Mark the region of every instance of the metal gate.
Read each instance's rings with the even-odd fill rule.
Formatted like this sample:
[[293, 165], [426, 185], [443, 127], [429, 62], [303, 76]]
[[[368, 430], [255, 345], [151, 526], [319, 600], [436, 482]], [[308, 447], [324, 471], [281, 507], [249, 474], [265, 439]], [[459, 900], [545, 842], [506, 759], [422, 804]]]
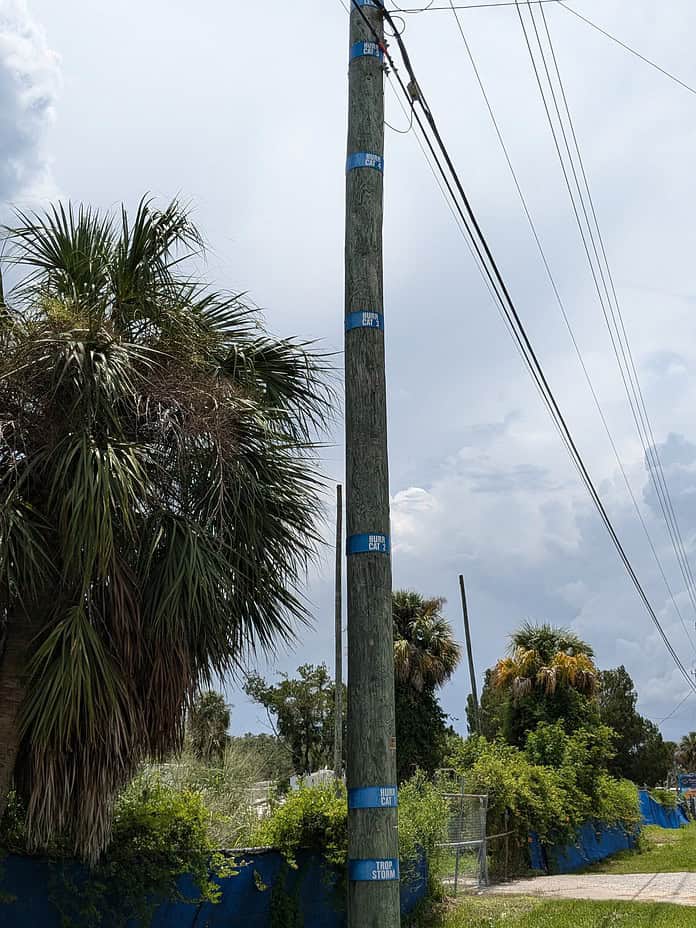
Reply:
[[452, 791], [452, 783], [444, 785], [442, 796], [448, 803], [450, 810], [446, 839], [438, 845], [442, 859], [443, 882], [447, 890], [454, 894], [463, 889], [470, 889], [488, 885], [486, 822], [487, 821], [488, 799], [487, 795], [465, 794], [463, 786], [457, 791]]

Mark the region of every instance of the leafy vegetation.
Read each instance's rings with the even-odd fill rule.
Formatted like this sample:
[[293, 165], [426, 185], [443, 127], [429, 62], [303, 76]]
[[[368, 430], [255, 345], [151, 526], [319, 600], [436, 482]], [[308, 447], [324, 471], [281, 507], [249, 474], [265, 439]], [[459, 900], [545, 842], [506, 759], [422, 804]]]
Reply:
[[329, 766], [333, 760], [335, 717], [335, 685], [325, 664], [317, 666], [306, 664], [298, 668], [298, 678], [291, 678], [286, 674], [280, 674], [280, 683], [270, 684], [258, 674], [248, 674], [244, 688], [246, 694], [264, 707], [279, 736], [290, 750], [295, 773], [307, 774]]
[[665, 781], [673, 765], [673, 749], [670, 743], [664, 741], [656, 725], [636, 712], [637, 694], [633, 681], [624, 666], [620, 666], [614, 670], [603, 671], [600, 675], [599, 698], [600, 721], [614, 730], [615, 757], [610, 761], [609, 770], [613, 775], [630, 779], [640, 785], [654, 786]]
[[175, 202], [160, 211], [144, 200], [135, 214], [105, 215], [86, 207], [59, 207], [39, 216], [21, 214], [2, 245], [20, 281], [4, 301], [0, 330], [0, 535], [0, 612], [5, 615], [5, 652], [0, 675], [0, 814], [13, 776], [27, 803], [30, 846], [43, 848], [60, 832], [69, 832], [76, 851], [94, 863], [108, 841], [114, 799], [145, 757], [164, 758], [181, 747], [186, 709], [195, 693], [237, 665], [248, 648], [267, 648], [289, 638], [307, 613], [298, 589], [317, 542], [316, 520], [321, 494], [313, 441], [331, 413], [325, 360], [302, 342], [272, 338], [241, 297], [211, 290], [193, 276], [202, 241], [186, 210]]
[[687, 772], [692, 772], [696, 771], [696, 732], [690, 732], [682, 738], [675, 752], [675, 760], [681, 769]]
[[222, 694], [214, 691], [209, 691], [198, 695], [189, 713], [187, 720], [187, 734], [191, 750], [197, 760], [209, 764], [222, 763], [225, 753], [230, 722], [230, 712]]
[[461, 660], [461, 650], [450, 625], [442, 615], [443, 598], [426, 598], [414, 591], [399, 590], [394, 592], [392, 600], [394, 635], [396, 729], [397, 747], [397, 774], [399, 782], [406, 780], [418, 768], [431, 774], [442, 765], [448, 731], [445, 714], [438, 703], [436, 691], [451, 678]]

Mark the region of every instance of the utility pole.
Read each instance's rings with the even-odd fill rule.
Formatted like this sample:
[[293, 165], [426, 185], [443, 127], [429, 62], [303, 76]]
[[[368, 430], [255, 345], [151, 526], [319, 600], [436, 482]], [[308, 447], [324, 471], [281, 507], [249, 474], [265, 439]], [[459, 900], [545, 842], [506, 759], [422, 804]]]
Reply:
[[383, 44], [384, 40], [383, 13], [373, 0], [352, 0], [350, 22], [348, 141], [346, 175], [345, 330], [348, 646], [348, 731], [347, 754], [348, 818], [348, 928], [398, 928], [400, 923], [393, 640], [391, 600], [391, 568], [382, 263], [384, 104]]
[[335, 585], [335, 727], [334, 750], [334, 775], [337, 780], [342, 778], [342, 754], [343, 704], [343, 649], [342, 626], [342, 561], [343, 551], [342, 538], [343, 534], [342, 523], [342, 485], [338, 484], [336, 489], [337, 493]]
[[476, 732], [480, 734], [480, 713], [474, 664], [470, 631], [468, 611], [465, 589], [464, 575], [460, 575], [459, 578], [465, 631], [465, 635], [468, 659], [474, 712], [474, 723]]

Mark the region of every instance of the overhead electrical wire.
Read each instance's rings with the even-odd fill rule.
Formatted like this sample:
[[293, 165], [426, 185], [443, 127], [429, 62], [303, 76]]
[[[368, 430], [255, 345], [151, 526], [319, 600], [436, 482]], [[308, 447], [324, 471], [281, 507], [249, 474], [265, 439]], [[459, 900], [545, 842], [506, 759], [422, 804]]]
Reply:
[[[500, 2], [476, 2], [456, 5], [455, 9], [459, 10], [480, 9], [487, 9], [511, 7], [515, 6], [515, 0], [500, 0]], [[415, 14], [425, 12], [449, 12], [450, 6], [433, 6], [434, 0], [429, 5], [415, 8], [406, 8], [398, 6], [395, 4], [390, 12]], [[560, 4], [561, 0], [536, 0], [534, 2]]]
[[694, 691], [689, 691], [687, 694], [669, 714], [663, 718], [654, 720], [657, 724], [661, 724], [667, 721], [672, 718], [687, 701], [690, 697], [694, 695]]
[[[533, 68], [586, 254], [608, 332], [652, 481], [690, 601], [696, 616], [696, 586], [667, 484], [637, 372], [606, 250], [555, 52], [543, 9], [541, 11], [561, 93], [556, 92], [532, 4], [527, 0], [528, 7], [553, 105], [549, 103], [522, 11], [522, 4], [517, 2], [517, 10]], [[551, 112], [555, 108], [559, 129], [568, 158], [566, 163]], [[561, 114], [561, 98], [570, 129], [570, 137]], [[684, 630], [696, 654], [696, 646], [682, 618]], [[579, 169], [572, 154], [571, 137]], [[577, 198], [573, 190], [570, 174], [574, 180]]]
[[[564, 443], [621, 560], [661, 638], [677, 667], [691, 689], [696, 692], [696, 686], [667, 635], [641, 583], [604, 506], [551, 388], [487, 241], [477, 219], [423, 92], [417, 81], [403, 38], [397, 34], [396, 39], [410, 81], [407, 87], [399, 72], [394, 59], [356, 0], [352, 0], [353, 6], [384, 51], [386, 59], [409, 106], [413, 106], [415, 123], [419, 128], [466, 230], [479, 260], [502, 308], [533, 377], [542, 393], [545, 404], [562, 436]], [[381, 0], [373, 0], [389, 23], [390, 15]], [[415, 104], [419, 104], [432, 136], [428, 133]]]
[[616, 37], [570, 6], [562, 0], [559, 0], [558, 5], [624, 49], [665, 76], [691, 93], [696, 95], [696, 89], [679, 78]]
[[609, 426], [595, 387], [585, 362], [557, 284], [544, 249], [506, 143], [485, 86], [470, 44], [461, 22], [454, 0], [450, 0], [450, 5], [465, 48], [518, 194], [526, 217], [563, 319], [570, 336], [575, 352], [624, 481], [628, 492], [673, 606], [687, 635], [686, 624], [658, 553], [640, 508]]

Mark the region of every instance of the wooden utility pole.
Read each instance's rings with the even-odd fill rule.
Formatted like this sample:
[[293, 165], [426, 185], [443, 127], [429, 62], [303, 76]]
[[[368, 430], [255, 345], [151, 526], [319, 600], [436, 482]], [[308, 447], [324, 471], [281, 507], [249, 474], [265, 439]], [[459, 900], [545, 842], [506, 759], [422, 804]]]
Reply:
[[342, 625], [342, 564], [343, 550], [342, 539], [343, 535], [342, 520], [343, 501], [342, 496], [342, 485], [338, 484], [336, 489], [337, 493], [336, 538], [335, 585], [335, 727], [334, 750], [334, 775], [337, 780], [341, 778], [343, 765], [342, 754], [343, 705], [343, 648]]
[[373, 0], [352, 0], [350, 22], [349, 102], [346, 189], [345, 300], [346, 479], [347, 489], [348, 703], [347, 782], [349, 794], [348, 833], [348, 928], [398, 928], [400, 923], [396, 777], [393, 633], [392, 629], [390, 535], [382, 264], [384, 103], [383, 46], [384, 37], [382, 13]]
[[459, 580], [463, 612], [466, 644], [468, 659], [471, 684], [471, 689], [474, 711], [474, 724], [476, 732], [480, 734], [480, 713], [475, 672], [472, 649], [467, 603], [465, 589], [465, 584], [463, 575], [459, 575]]

